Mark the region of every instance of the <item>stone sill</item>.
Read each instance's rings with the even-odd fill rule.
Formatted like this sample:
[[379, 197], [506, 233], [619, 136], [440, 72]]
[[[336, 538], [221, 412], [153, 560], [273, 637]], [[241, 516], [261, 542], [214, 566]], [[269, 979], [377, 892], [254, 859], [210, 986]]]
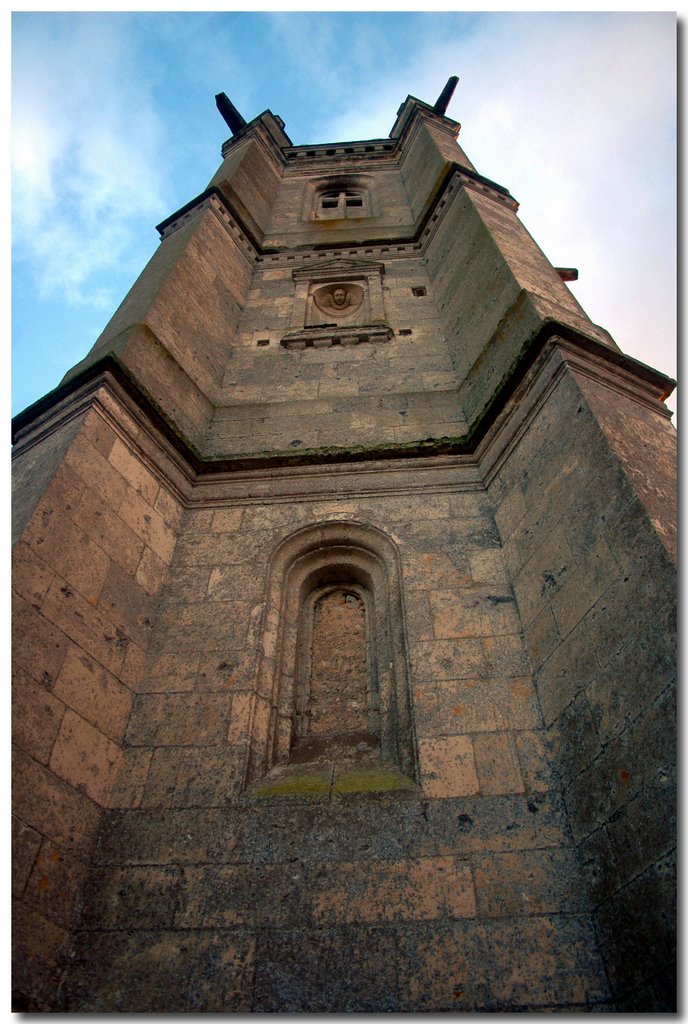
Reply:
[[269, 799], [297, 799], [303, 801], [331, 801], [341, 797], [388, 794], [418, 794], [418, 788], [415, 782], [393, 765], [383, 763], [354, 765], [348, 764], [340, 766], [313, 763], [309, 764], [291, 764], [275, 768], [266, 776], [248, 789], [244, 794], [244, 798], [250, 801]]
[[326, 325], [321, 328], [303, 330], [289, 333], [282, 338], [280, 344], [288, 350], [293, 351], [308, 348], [327, 348], [338, 345], [351, 346], [363, 343], [385, 343], [391, 340], [393, 333], [391, 329], [385, 325], [379, 324], [343, 326]]

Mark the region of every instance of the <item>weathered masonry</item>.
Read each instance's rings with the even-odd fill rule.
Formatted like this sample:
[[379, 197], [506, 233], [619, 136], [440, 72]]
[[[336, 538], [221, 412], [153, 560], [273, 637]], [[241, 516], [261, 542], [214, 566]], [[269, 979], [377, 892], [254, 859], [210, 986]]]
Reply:
[[222, 94], [217, 102], [232, 132], [209, 188], [159, 225], [161, 245], [89, 354], [53, 391], [14, 421], [14, 988], [17, 1009], [78, 1012], [672, 1010], [675, 1006], [675, 435], [664, 401], [675, 382], [621, 353], [607, 332], [592, 323], [517, 218], [517, 204], [506, 189], [480, 175], [456, 142], [460, 126], [445, 115], [453, 80], [434, 106], [408, 96], [387, 139], [294, 147], [280, 118], [267, 111], [247, 123]]

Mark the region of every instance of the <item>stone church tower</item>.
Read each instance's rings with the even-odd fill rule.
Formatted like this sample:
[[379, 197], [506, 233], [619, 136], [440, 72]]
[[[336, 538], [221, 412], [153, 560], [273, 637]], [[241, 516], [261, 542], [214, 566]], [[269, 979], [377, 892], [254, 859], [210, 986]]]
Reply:
[[524, 228], [510, 192], [479, 174], [457, 143], [459, 125], [445, 114], [455, 79], [433, 105], [408, 96], [387, 139], [295, 147], [270, 110], [246, 122], [222, 93], [217, 104], [232, 133], [208, 189], [159, 225], [161, 245], [89, 354], [58, 387], [15, 419], [14, 586], [14, 984], [17, 1009], [109, 1012], [244, 1011], [669, 1010], [675, 1006], [674, 433], [664, 402], [674, 381], [621, 353], [607, 332], [592, 323]]

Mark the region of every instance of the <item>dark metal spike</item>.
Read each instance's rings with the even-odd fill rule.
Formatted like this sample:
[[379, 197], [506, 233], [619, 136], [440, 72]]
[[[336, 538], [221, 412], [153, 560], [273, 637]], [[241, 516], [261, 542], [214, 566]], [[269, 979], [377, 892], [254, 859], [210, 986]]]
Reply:
[[229, 99], [223, 91], [215, 96], [217, 108], [233, 134], [235, 134], [241, 129], [246, 126], [246, 121]]
[[451, 76], [448, 80], [436, 102], [433, 107], [434, 111], [443, 116], [445, 113], [459, 80], [458, 76]]

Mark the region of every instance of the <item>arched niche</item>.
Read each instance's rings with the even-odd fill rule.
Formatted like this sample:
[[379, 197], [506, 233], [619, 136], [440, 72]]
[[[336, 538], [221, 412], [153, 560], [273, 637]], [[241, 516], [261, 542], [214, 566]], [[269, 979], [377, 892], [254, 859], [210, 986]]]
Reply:
[[255, 705], [250, 728], [250, 754], [247, 765], [246, 785], [257, 781], [275, 766], [288, 764], [296, 744], [308, 735], [307, 720], [314, 613], [319, 601], [327, 594], [350, 594], [360, 603], [364, 613], [367, 674], [366, 729], [361, 731], [359, 715], [350, 731], [353, 735], [364, 731], [375, 737], [383, 762], [394, 766], [411, 779], [415, 779], [417, 762], [412, 718], [399, 556], [393, 541], [377, 528], [359, 522], [330, 522], [300, 529], [282, 542], [274, 553], [269, 567], [261, 631]]

